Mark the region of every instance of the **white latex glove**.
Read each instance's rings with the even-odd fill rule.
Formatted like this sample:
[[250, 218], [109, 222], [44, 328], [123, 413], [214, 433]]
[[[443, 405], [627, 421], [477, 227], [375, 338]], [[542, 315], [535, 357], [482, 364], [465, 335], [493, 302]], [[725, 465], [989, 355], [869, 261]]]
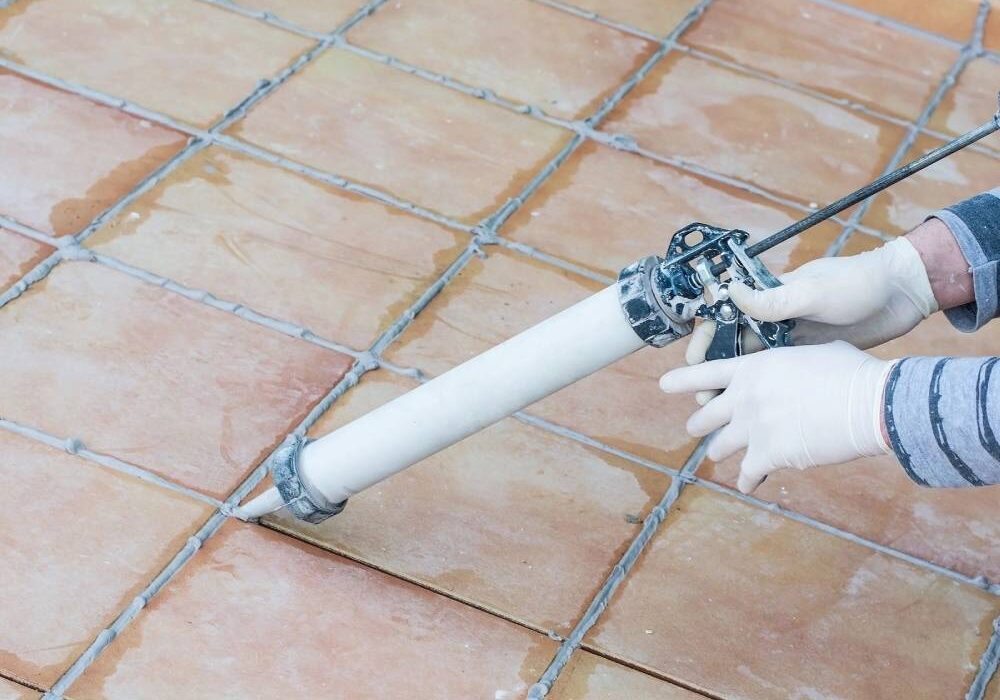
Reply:
[[735, 358], [709, 362], [673, 370], [662, 376], [659, 387], [666, 393], [724, 390], [689, 418], [686, 431], [699, 438], [721, 428], [708, 447], [708, 457], [717, 462], [746, 447], [737, 487], [744, 493], [751, 493], [770, 472], [786, 468], [803, 468], [845, 462], [861, 456], [873, 456], [890, 452], [881, 430], [882, 401], [885, 382], [892, 363], [875, 358], [843, 341], [821, 345], [780, 348]]
[[[938, 309], [923, 261], [911, 242], [899, 237], [875, 250], [853, 256], [816, 259], [778, 278], [783, 286], [765, 290], [753, 290], [742, 284], [733, 284], [728, 287], [731, 299], [745, 314], [762, 321], [797, 320], [790, 337], [793, 345], [813, 345], [842, 339], [861, 349], [874, 347], [905, 334]], [[687, 364], [702, 363], [715, 331], [714, 323], [707, 322], [699, 325], [690, 338], [686, 353]], [[761, 349], [761, 342], [751, 333], [745, 333], [743, 339], [744, 352], [754, 352]], [[702, 405], [712, 398], [714, 391], [697, 396]]]

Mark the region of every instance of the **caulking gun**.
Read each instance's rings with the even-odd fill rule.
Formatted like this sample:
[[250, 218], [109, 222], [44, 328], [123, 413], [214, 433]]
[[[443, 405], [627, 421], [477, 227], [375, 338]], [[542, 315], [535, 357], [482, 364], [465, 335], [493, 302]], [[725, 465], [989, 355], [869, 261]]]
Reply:
[[692, 333], [695, 317], [713, 320], [718, 327], [707, 353], [708, 360], [739, 356], [746, 332], [754, 334], [767, 349], [787, 345], [794, 320], [766, 324], [743, 314], [728, 298], [728, 286], [738, 283], [761, 289], [781, 284], [758, 259], [758, 255], [961, 149], [1000, 129], [1000, 111], [990, 121], [750, 246], [747, 232], [694, 223], [675, 232], [663, 257], [652, 255], [623, 268], [616, 283], [323, 437], [309, 442], [298, 436], [290, 437], [272, 456], [269, 467], [275, 486], [235, 511], [236, 516], [249, 520], [285, 507], [298, 518], [315, 524], [342, 511], [349, 497], [646, 346], [662, 347]]

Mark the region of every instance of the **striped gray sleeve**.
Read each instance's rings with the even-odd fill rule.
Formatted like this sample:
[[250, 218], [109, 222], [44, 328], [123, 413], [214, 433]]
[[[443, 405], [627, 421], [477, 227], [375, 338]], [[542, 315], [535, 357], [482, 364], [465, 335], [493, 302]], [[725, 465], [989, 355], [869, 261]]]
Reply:
[[975, 296], [975, 302], [944, 311], [946, 315], [956, 328], [967, 333], [976, 330], [1000, 314], [998, 295], [1000, 291], [1000, 187], [935, 212], [930, 218], [938, 218], [949, 227], [970, 265], [973, 277]]
[[1000, 484], [1000, 368], [1000, 357], [979, 358], [910, 357], [898, 361], [888, 375], [884, 400], [884, 417], [892, 448], [907, 474], [919, 485], [941, 487], [961, 487]]

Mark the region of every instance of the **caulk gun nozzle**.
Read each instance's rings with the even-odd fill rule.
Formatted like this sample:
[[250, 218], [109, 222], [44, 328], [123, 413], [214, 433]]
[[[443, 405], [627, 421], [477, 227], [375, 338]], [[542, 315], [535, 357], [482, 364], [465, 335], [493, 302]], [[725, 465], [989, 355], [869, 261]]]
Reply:
[[234, 510], [234, 516], [242, 520], [253, 520], [278, 510], [284, 506], [284, 501], [281, 495], [277, 489], [272, 487], [248, 503]]

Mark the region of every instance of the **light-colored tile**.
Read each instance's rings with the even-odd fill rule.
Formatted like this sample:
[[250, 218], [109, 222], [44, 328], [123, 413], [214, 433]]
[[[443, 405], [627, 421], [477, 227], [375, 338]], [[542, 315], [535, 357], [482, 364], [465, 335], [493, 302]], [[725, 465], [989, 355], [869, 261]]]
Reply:
[[0, 228], [0, 290], [4, 290], [20, 278], [53, 252], [52, 247], [22, 235]]
[[0, 415], [59, 435], [78, 437], [93, 450], [110, 454], [217, 497], [223, 497], [283, 439], [349, 368], [350, 358], [280, 334], [95, 264], [65, 262], [21, 297], [0, 310], [0, 354], [6, 366], [4, 391], [0, 397]]
[[233, 134], [294, 160], [371, 185], [428, 208], [474, 223], [516, 195], [570, 138], [568, 132], [342, 50], [331, 50], [288, 82], [234, 127]]
[[303, 325], [319, 335], [363, 350], [455, 260], [470, 236], [391, 209], [383, 205], [229, 151], [210, 149], [195, 156], [89, 240], [88, 246], [181, 283], [245, 305], [271, 317]]
[[55, 76], [125, 99], [205, 128], [244, 100], [262, 80], [272, 78], [312, 45], [313, 41], [243, 16], [193, 0], [23, 0], [0, 12], [0, 53], [7, 58]]
[[[59, 236], [77, 233], [183, 147], [187, 139], [178, 133], [97, 104], [80, 97], [44, 86], [0, 69], [0, 159], [7, 165], [0, 169], [0, 212], [37, 230]], [[0, 22], [0, 47], [5, 42]]]
[[612, 113], [604, 128], [610, 132], [631, 135], [639, 145], [659, 154], [678, 157], [726, 175], [733, 176], [802, 202], [823, 205], [844, 195], [878, 176], [905, 135], [901, 128], [781, 86], [688, 56], [674, 57], [663, 60], [637, 88]]
[[292, 22], [305, 29], [316, 32], [330, 32], [347, 20], [366, 3], [365, 0], [325, 0], [319, 3], [308, 0], [240, 0], [240, 5], [244, 7], [268, 12], [284, 20]]
[[687, 488], [625, 584], [588, 637], [590, 646], [702, 689], [717, 697], [765, 698], [927, 698], [962, 697], [974, 675], [1000, 604], [994, 596], [728, 497], [691, 487]]
[[684, 43], [721, 57], [809, 87], [835, 97], [865, 104], [877, 111], [912, 120], [916, 118], [958, 56], [958, 49], [924, 38], [901, 32], [808, 0], [773, 0], [763, 3], [746, 0], [715, 0], [695, 26], [683, 36]]
[[572, 0], [569, 4], [581, 9], [596, 13], [601, 16], [659, 36], [665, 36], [673, 30], [697, 4], [697, 0], [669, 0], [665, 2], [657, 0]]
[[0, 678], [0, 700], [37, 700], [42, 695], [37, 691], [17, 684], [4, 678]]
[[[301, 538], [459, 598], [536, 628], [568, 634], [639, 528], [639, 522], [669, 487], [669, 478], [510, 418], [351, 498], [345, 512], [316, 526], [280, 513], [275, 523]], [[318, 438], [417, 386], [415, 382], [381, 371], [365, 375], [359, 386], [347, 392], [309, 433]]]
[[[5, 486], [0, 491], [0, 559], [3, 563], [3, 583], [0, 594], [0, 672], [43, 687], [49, 687], [148, 582], [154, 577], [190, 536], [208, 517], [209, 506], [109, 470], [0, 429], [0, 476]], [[0, 697], [8, 697], [0, 685]]]
[[[435, 376], [602, 289], [602, 284], [502, 249], [491, 249], [487, 260], [473, 259], [460, 275], [422, 312], [385, 355], [400, 365], [417, 367]], [[685, 418], [696, 404], [688, 397], [668, 397], [659, 390], [658, 378], [667, 370], [683, 363], [684, 342], [661, 349], [645, 348], [528, 408], [529, 412], [631, 452], [673, 467], [681, 466], [694, 444], [684, 431]]]
[[923, 2], [915, 3], [910, 0], [841, 0], [846, 4], [876, 15], [900, 22], [915, 28], [961, 42], [967, 42], [971, 37], [979, 5], [978, 0], [950, 0], [946, 2]]
[[409, 0], [384, 4], [373, 17], [348, 31], [350, 42], [385, 53], [415, 65], [444, 74], [471, 85], [489, 88], [515, 102], [533, 105], [553, 115], [568, 118], [586, 118], [637, 69], [657, 47], [653, 42], [526, 0], [509, 0], [499, 3], [488, 0]]
[[539, 634], [337, 556], [264, 529], [235, 522], [225, 525], [69, 691], [74, 700], [231, 697], [236, 698], [326, 697], [375, 698], [522, 698], [553, 655], [557, 643]]
[[[503, 235], [615, 279], [622, 268], [640, 258], [653, 254], [664, 255], [673, 232], [694, 221], [746, 230], [754, 241], [775, 232], [805, 216], [803, 212], [776, 205], [733, 187], [719, 184], [640, 156], [589, 143], [582, 146], [563, 164], [504, 226]], [[841, 227], [828, 222], [764, 254], [762, 260], [776, 273], [821, 256], [838, 235]]]
[[703, 696], [583, 650], [577, 650], [547, 696], [548, 700], [618, 700], [626, 698], [649, 700], [700, 700]]
[[[998, 110], [998, 91], [997, 87], [1000, 83], [1000, 63], [984, 58], [980, 58], [969, 63], [959, 76], [955, 84], [946, 94], [927, 125], [934, 130], [957, 135], [971, 130], [989, 121]], [[981, 143], [995, 149], [1000, 148], [1000, 137], [994, 134], [985, 138]]]

